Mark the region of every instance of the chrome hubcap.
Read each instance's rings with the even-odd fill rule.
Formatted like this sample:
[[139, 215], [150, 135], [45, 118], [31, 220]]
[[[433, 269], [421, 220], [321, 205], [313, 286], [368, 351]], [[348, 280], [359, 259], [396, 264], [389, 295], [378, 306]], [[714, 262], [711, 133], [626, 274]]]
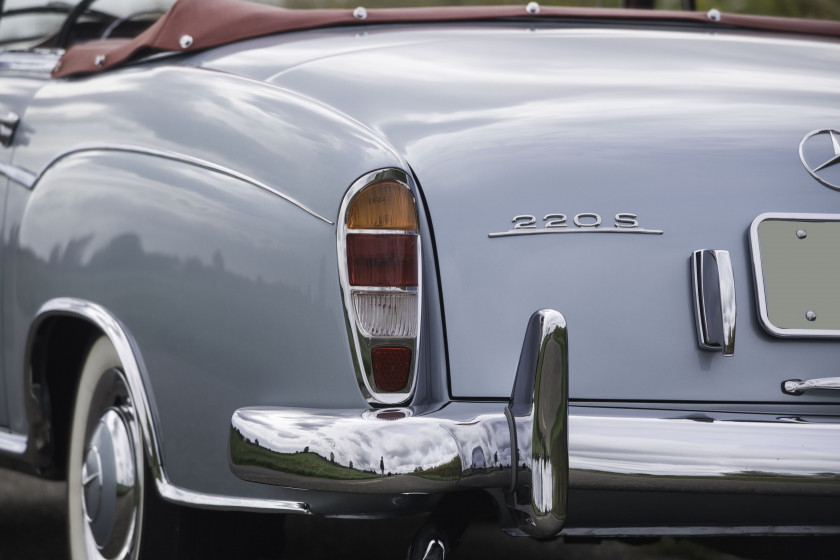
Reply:
[[84, 501], [85, 515], [89, 524], [98, 518], [101, 503], [102, 483], [102, 469], [101, 458], [97, 446], [90, 446], [87, 451], [86, 457], [82, 472], [84, 493]]
[[137, 500], [139, 491], [134, 448], [129, 422], [120, 410], [112, 407], [104, 411], [95, 427], [85, 450], [82, 472], [83, 494], [82, 498], [89, 542], [92, 540], [102, 557], [109, 559], [123, 558], [131, 544], [137, 513]]

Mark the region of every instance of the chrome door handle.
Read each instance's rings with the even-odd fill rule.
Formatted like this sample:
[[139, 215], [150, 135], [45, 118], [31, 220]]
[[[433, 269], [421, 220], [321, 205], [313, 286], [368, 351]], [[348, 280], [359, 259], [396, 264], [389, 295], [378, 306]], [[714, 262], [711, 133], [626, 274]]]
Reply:
[[787, 380], [782, 383], [782, 388], [783, 392], [792, 395], [801, 395], [804, 391], [809, 390], [825, 389], [830, 390], [840, 390], [840, 377], [835, 377], [831, 378], [821, 378], [804, 381], [796, 379]]
[[736, 313], [736, 307], [734, 275], [728, 250], [694, 250], [691, 260], [691, 269], [698, 343], [701, 349], [714, 351], [721, 350], [724, 356], [734, 356]]

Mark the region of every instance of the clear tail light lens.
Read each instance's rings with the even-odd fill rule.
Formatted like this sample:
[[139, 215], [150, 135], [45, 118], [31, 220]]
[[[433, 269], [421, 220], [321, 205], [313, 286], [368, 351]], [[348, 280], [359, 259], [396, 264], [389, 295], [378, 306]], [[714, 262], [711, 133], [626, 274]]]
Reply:
[[387, 337], [410, 338], [417, 336], [418, 318], [417, 313], [418, 309], [417, 294], [411, 293], [387, 293], [375, 292], [373, 293], [353, 293], [353, 301], [357, 322], [363, 333], [371, 337]]

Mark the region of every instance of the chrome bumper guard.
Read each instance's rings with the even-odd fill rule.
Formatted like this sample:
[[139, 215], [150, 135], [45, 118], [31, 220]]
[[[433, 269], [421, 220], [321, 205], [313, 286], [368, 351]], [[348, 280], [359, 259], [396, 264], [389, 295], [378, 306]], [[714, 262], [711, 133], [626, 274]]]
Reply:
[[507, 490], [509, 509], [520, 530], [534, 537], [550, 537], [559, 533], [565, 520], [568, 479], [567, 410], [568, 362], [566, 323], [561, 313], [545, 309], [534, 313], [529, 321], [510, 402], [505, 408], [489, 403], [487, 413], [459, 415], [445, 409], [426, 415], [415, 415], [411, 408], [360, 410], [332, 410], [259, 407], [238, 409], [231, 419], [230, 462], [233, 474], [245, 480], [313, 490], [387, 494], [447, 492], [461, 489], [492, 488]]
[[240, 409], [232, 416], [230, 463], [235, 476], [251, 481], [312, 490], [387, 494], [444, 492], [479, 488], [505, 491], [508, 509], [520, 532], [543, 538], [559, 534], [565, 521], [567, 488], [610, 490], [840, 496], [840, 417], [782, 417], [770, 414], [716, 413], [576, 406], [568, 415], [568, 355], [565, 319], [556, 311], [542, 310], [530, 318], [509, 405], [457, 401], [432, 412], [419, 414], [412, 408], [357, 410], [330, 410], [258, 407]]

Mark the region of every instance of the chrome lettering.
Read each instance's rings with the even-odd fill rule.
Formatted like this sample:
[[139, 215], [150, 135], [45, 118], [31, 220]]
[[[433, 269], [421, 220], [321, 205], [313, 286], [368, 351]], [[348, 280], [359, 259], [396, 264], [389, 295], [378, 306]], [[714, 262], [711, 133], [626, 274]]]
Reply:
[[524, 229], [526, 228], [531, 229], [536, 228], [535, 224], [536, 220], [534, 216], [528, 215], [520, 215], [514, 217], [512, 221], [515, 224], [514, 229]]
[[505, 232], [492, 232], [487, 235], [491, 238], [525, 235], [544, 234], [578, 234], [582, 233], [595, 234], [633, 234], [662, 235], [664, 231], [657, 229], [647, 229], [640, 225], [637, 214], [628, 212], [621, 212], [614, 215], [614, 221], [612, 225], [602, 226], [602, 218], [598, 213], [584, 212], [572, 216], [559, 213], [546, 214], [542, 219], [543, 225], [537, 227], [535, 215], [516, 215], [512, 221], [515, 227]]
[[550, 228], [558, 228], [567, 227], [567, 217], [563, 214], [548, 214], [542, 219], [547, 222], [544, 227], [547, 229]]
[[624, 228], [638, 228], [639, 226], [637, 219], [637, 215], [629, 213], [620, 213], [615, 215], [615, 227]]
[[[591, 228], [598, 227], [601, 223], [601, 219], [598, 214], [590, 213], [582, 213], [575, 216], [573, 220], [576, 226], [583, 228]], [[593, 223], [585, 223], [581, 222], [581, 218], [592, 218], [596, 221]]]

